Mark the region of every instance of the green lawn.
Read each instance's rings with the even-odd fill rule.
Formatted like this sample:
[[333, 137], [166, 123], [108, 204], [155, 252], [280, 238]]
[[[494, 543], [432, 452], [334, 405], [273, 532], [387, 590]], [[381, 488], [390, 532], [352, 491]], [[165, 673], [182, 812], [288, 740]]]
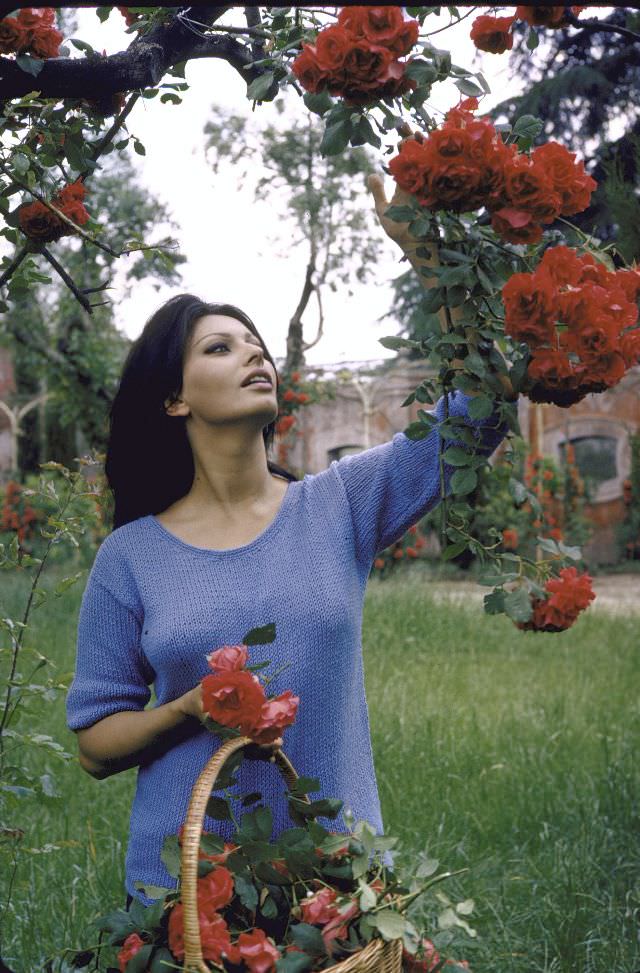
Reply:
[[[637, 756], [640, 723], [638, 621], [594, 613], [584, 615], [569, 632], [558, 636], [521, 633], [506, 619], [484, 616], [480, 610], [430, 602], [428, 579], [416, 564], [411, 572], [385, 582], [371, 579], [366, 600], [363, 639], [373, 743], [386, 829], [400, 836], [408, 854], [425, 849], [447, 869], [468, 868], [468, 873], [446, 885], [451, 898], [474, 898], [476, 907], [471, 920], [479, 934], [455, 952], [468, 959], [474, 973], [632, 973], [640, 967], [638, 939], [640, 834]], [[41, 851], [22, 855], [14, 878], [11, 909], [5, 921], [3, 956], [18, 973], [42, 970], [44, 959], [63, 947], [88, 944], [87, 922], [95, 915], [123, 902], [123, 863], [134, 771], [98, 783], [83, 773], [75, 762], [64, 766], [43, 757], [40, 772], [55, 771], [64, 799], [37, 806], [28, 801], [16, 805], [12, 822], [26, 830], [23, 846]], [[60, 674], [71, 671], [81, 584], [35, 612], [30, 642], [55, 660]], [[75, 738], [65, 729], [63, 696], [33, 714], [34, 725], [73, 748]], [[2, 600], [3, 615], [23, 597], [24, 581], [4, 574]], [[6, 855], [0, 859], [2, 903], [6, 897], [11, 861]]]

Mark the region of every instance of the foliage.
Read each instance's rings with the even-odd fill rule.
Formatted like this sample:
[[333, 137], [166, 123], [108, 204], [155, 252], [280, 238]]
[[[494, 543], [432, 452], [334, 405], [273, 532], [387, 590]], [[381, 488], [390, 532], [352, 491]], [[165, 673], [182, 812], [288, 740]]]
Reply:
[[391, 576], [399, 564], [420, 558], [419, 552], [426, 546], [426, 540], [421, 530], [421, 524], [428, 518], [423, 518], [423, 522], [410, 526], [404, 535], [392, 545], [378, 554], [373, 563], [372, 572], [383, 579]]
[[[30, 642], [31, 614], [49, 599], [64, 597], [66, 591], [80, 579], [82, 571], [62, 578], [51, 591], [40, 582], [54, 551], [65, 545], [78, 549], [80, 540], [92, 522], [86, 507], [97, 496], [82, 473], [83, 461], [79, 472], [74, 472], [56, 463], [43, 464], [44, 473], [37, 489], [20, 491], [21, 496], [33, 496], [35, 506], [40, 512], [42, 549], [39, 556], [26, 550], [26, 533], [20, 537], [19, 527], [9, 544], [0, 542], [0, 570], [23, 573], [31, 580], [20, 617], [11, 617], [3, 604], [0, 619], [0, 819], [0, 855], [6, 860], [2, 870], [11, 875], [9, 889], [0, 914], [0, 932], [10, 905], [12, 883], [19, 864], [21, 841], [25, 834], [25, 819], [30, 802], [39, 807], [62, 799], [53, 768], [55, 761], [69, 761], [72, 755], [48, 733], [36, 733], [31, 721], [39, 703], [51, 704], [68, 688], [66, 680], [60, 678], [51, 659]], [[45, 771], [33, 773], [31, 766], [33, 752], [46, 754]], [[16, 490], [13, 486], [9, 492], [9, 502], [15, 510]]]

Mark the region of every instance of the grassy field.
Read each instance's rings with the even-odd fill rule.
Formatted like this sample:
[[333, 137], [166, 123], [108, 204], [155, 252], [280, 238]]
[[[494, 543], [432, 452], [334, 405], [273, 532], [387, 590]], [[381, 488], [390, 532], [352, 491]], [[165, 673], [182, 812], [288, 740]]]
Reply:
[[[447, 869], [468, 868], [468, 873], [446, 885], [450, 898], [474, 898], [476, 905], [471, 921], [479, 933], [455, 952], [467, 958], [474, 973], [629, 973], [639, 970], [638, 919], [640, 911], [640, 792], [637, 754], [640, 718], [637, 620], [587, 612], [570, 631], [560, 636], [518, 632], [507, 619], [484, 616], [480, 610], [431, 602], [428, 579], [415, 572], [387, 581], [371, 580], [366, 599], [363, 639], [373, 744], [386, 829], [400, 836], [408, 856], [425, 849]], [[93, 916], [123, 902], [123, 863], [134, 771], [98, 783], [83, 773], [75, 762], [65, 765], [43, 758], [38, 772], [55, 771], [64, 799], [37, 806], [30, 802], [16, 805], [12, 823], [25, 829], [23, 846], [40, 851], [21, 854], [13, 883], [12, 904], [5, 920], [3, 956], [17, 973], [43, 970], [43, 960], [66, 946], [89, 944], [87, 924]], [[71, 671], [81, 584], [34, 612], [30, 643], [55, 660], [60, 675]], [[65, 729], [63, 696], [32, 713], [33, 724], [73, 749], [74, 737]], [[13, 612], [24, 597], [24, 582], [6, 574], [2, 577], [2, 614]], [[1, 858], [0, 903], [4, 903], [12, 870], [7, 856]]]

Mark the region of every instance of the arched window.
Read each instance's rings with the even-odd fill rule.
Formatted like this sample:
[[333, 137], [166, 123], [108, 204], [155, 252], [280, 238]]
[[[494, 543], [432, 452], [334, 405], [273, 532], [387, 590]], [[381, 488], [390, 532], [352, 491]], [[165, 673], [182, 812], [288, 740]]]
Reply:
[[352, 445], [343, 445], [327, 450], [328, 466], [333, 460], [337, 460], [346, 455], [358, 453], [363, 450], [363, 446], [354, 444]]
[[[617, 460], [617, 440], [614, 436], [598, 435], [574, 437], [570, 441], [574, 451], [576, 466], [583, 479], [595, 489], [606, 481], [615, 479], [618, 475]], [[560, 443], [560, 449], [561, 455], [564, 460], [566, 443]]]

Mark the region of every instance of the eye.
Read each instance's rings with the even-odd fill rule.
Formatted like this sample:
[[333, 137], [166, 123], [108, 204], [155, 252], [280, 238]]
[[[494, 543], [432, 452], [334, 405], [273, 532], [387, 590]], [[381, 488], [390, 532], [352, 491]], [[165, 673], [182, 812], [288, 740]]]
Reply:
[[224, 348], [228, 350], [228, 346], [224, 343], [217, 343], [205, 349], [207, 353], [214, 351], [219, 348]]

